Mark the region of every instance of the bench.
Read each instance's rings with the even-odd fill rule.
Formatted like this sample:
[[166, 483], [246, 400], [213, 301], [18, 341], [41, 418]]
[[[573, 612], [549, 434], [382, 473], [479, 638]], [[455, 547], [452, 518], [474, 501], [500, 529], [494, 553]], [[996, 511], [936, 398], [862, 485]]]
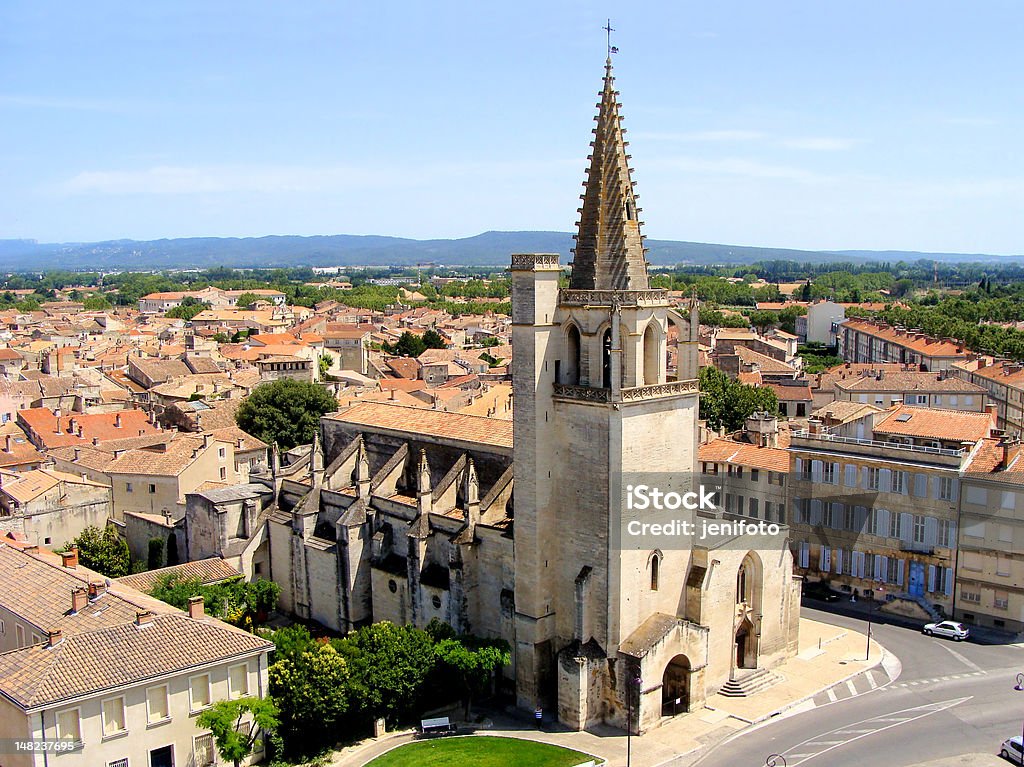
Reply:
[[421, 720], [421, 733], [425, 736], [441, 735], [442, 736], [456, 733], [457, 727], [450, 722], [449, 717], [434, 718]]

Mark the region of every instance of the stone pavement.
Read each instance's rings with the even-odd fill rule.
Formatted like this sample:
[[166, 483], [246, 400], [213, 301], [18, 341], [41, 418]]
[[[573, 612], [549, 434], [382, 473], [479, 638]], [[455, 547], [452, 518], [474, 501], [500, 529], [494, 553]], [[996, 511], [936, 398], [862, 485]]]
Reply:
[[[867, 691], [886, 684], [899, 673], [899, 662], [890, 655], [882, 664], [884, 650], [872, 640], [870, 661], [865, 660], [866, 637], [861, 633], [807, 619], [800, 619], [800, 653], [772, 671], [781, 678], [779, 682], [747, 698], [727, 698], [719, 695], [709, 696], [703, 709], [666, 719], [662, 725], [630, 740], [631, 764], [637, 767], [656, 767], [685, 755], [689, 758], [673, 762], [674, 766], [695, 761], [703, 751], [746, 727], [786, 712], [796, 712], [832, 702], [828, 692], [833, 691], [836, 699]], [[609, 765], [623, 765], [626, 760], [627, 738], [621, 730], [599, 726], [582, 732], [572, 731], [547, 723], [541, 731], [535, 730], [528, 711], [521, 716], [517, 713], [495, 713], [481, 725], [460, 726], [460, 732], [519, 737], [565, 746], [606, 760]], [[335, 767], [360, 767], [382, 753], [414, 739], [414, 731], [405, 731], [366, 741], [335, 753], [331, 764]]]

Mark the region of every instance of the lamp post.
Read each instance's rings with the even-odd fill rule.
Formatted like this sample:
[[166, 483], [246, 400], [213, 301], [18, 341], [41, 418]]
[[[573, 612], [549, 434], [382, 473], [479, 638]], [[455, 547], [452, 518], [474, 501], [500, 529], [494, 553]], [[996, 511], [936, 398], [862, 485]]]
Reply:
[[[632, 674], [628, 677], [626, 686], [627, 700], [627, 758], [626, 767], [630, 767], [631, 759], [631, 744], [632, 722], [632, 693], [631, 684], [635, 684], [639, 693], [643, 681], [638, 672], [634, 677]], [[639, 698], [638, 700], [637, 712], [639, 718]]]
[[[1024, 691], [1024, 673], [1018, 673], [1016, 676], [1016, 685], [1014, 686], [1014, 690], [1019, 691]], [[1021, 764], [1024, 764], [1024, 726], [1022, 726], [1022, 741], [1021, 746], [1022, 750], [1020, 756]]]
[[[869, 609], [867, 631], [866, 654], [866, 661], [870, 660], [870, 645], [872, 629], [872, 620], [876, 603], [876, 599], [874, 593], [872, 593], [872, 603]], [[873, 592], [884, 594], [885, 589], [882, 587], [874, 587]]]

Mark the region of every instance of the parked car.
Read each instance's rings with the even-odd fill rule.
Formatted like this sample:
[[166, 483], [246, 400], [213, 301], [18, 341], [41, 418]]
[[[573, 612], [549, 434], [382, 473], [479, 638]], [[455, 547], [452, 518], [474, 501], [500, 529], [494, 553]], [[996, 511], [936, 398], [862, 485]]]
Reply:
[[1000, 750], [1000, 757], [1010, 760], [1013, 764], [1024, 764], [1024, 747], [1022, 747], [1022, 740], [1021, 736], [1015, 736], [1008, 739], [1003, 742]]
[[835, 602], [840, 600], [841, 594], [835, 591], [824, 581], [817, 581], [804, 584], [803, 591], [803, 595], [809, 598], [827, 602]]
[[950, 638], [956, 641], [961, 641], [968, 638], [970, 634], [969, 629], [961, 623], [953, 621], [944, 621], [940, 622], [926, 624], [922, 629], [922, 633], [928, 636], [940, 636]]

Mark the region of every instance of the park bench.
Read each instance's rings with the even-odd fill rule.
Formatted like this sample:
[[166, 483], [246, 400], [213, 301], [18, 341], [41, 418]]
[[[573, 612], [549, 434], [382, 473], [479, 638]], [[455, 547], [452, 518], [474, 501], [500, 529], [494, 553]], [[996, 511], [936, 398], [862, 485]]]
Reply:
[[443, 735], [455, 734], [457, 727], [450, 722], [449, 717], [434, 718], [421, 720], [421, 732], [424, 736]]

